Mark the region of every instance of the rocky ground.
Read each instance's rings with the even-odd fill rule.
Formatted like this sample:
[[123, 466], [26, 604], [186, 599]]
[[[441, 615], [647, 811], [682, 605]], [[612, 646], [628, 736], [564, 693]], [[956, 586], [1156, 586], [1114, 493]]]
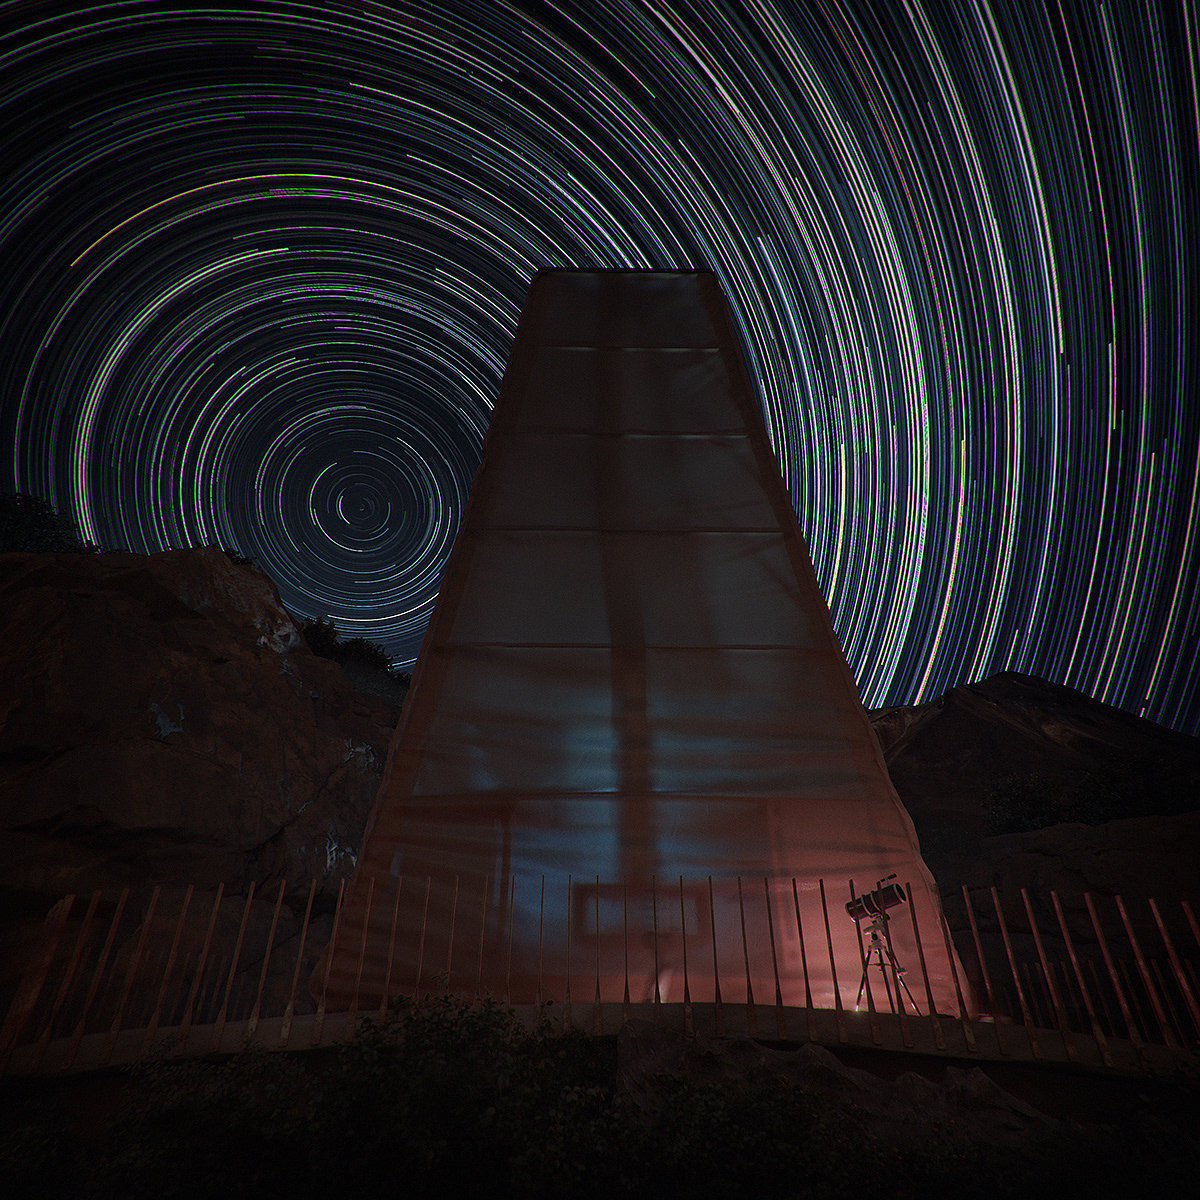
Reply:
[[612, 1200], [625, 1197], [827, 1200], [876, 1195], [902, 1200], [1186, 1194], [1200, 1165], [1200, 1093], [1188, 1081], [1106, 1078], [1016, 1064], [1000, 1068], [810, 1045], [781, 1047], [738, 1038], [692, 1038], [651, 1023], [629, 1021], [616, 1038], [548, 1037], [522, 1030], [502, 1013], [435, 1002], [408, 1011], [339, 1050], [145, 1064], [136, 1072], [0, 1082], [0, 1186], [6, 1197], [78, 1197], [379, 1196], [572, 1197]]

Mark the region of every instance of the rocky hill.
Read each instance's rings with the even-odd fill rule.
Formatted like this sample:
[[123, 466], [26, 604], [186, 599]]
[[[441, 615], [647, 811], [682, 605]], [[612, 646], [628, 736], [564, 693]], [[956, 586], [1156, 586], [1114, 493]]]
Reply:
[[1003, 887], [1129, 895], [1167, 900], [1195, 898], [1200, 889], [1200, 739], [1180, 734], [1095, 701], [1078, 692], [1031, 677], [1008, 673], [954, 689], [926, 705], [878, 710], [871, 715], [895, 785], [918, 830], [923, 854], [947, 896], [964, 884], [970, 888]]
[[340, 666], [310, 653], [272, 583], [254, 567], [237, 563], [215, 548], [152, 555], [8, 554], [0, 556], [0, 836], [4, 869], [0, 881], [0, 964], [21, 959], [21, 944], [56, 897], [163, 884], [162, 915], [177, 911], [185, 884], [212, 891], [221, 882], [230, 898], [227, 922], [236, 927], [239, 899], [251, 881], [274, 897], [282, 880], [288, 897], [282, 924], [300, 919], [312, 878], [318, 880], [317, 914], [331, 910], [340, 879], [349, 875], [380, 780], [400, 705], [357, 686]]

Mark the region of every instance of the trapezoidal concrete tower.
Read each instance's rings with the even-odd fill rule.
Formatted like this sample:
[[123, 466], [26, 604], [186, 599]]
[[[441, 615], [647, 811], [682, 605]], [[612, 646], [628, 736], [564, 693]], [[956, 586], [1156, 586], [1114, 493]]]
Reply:
[[746, 993], [792, 1003], [834, 1006], [834, 974], [850, 1007], [863, 974], [858, 929], [845, 910], [851, 880], [861, 893], [893, 873], [914, 898], [891, 923], [895, 951], [923, 1011], [927, 1004], [911, 917], [917, 916], [933, 998], [942, 1012], [956, 1009], [950, 951], [944, 949], [937, 896], [842, 653], [748, 381], [724, 298], [710, 273], [544, 272], [531, 287], [466, 512], [450, 559], [327, 965], [330, 993], [369, 1001], [435, 987], [521, 1002], [575, 996], [682, 999], [685, 965], [692, 1000]]

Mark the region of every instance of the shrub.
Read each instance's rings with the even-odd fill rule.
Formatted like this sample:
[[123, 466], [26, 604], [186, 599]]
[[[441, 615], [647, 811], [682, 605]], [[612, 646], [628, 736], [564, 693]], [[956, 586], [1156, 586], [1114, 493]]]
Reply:
[[36, 496], [22, 493], [0, 495], [0, 552], [51, 553], [97, 553], [101, 548], [83, 540], [75, 524], [46, 501]]
[[305, 619], [301, 627], [301, 631], [310, 650], [315, 654], [339, 663], [354, 662], [361, 663], [390, 674], [392, 667], [390, 656], [384, 647], [361, 637], [346, 640], [342, 640], [332, 619], [328, 618]]

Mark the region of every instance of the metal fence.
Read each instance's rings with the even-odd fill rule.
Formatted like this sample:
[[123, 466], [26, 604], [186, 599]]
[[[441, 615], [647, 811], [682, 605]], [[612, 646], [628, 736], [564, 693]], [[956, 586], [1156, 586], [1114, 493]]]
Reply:
[[[656, 956], [651, 988], [630, 974], [628, 888], [596, 883], [594, 895], [610, 897], [626, 930], [602, 963], [599, 945], [571, 948], [572, 914], [542, 908], [546, 930], [561, 928], [567, 941], [566, 969], [538, 974], [533, 998], [490, 989], [493, 998], [537, 1019], [606, 1034], [634, 1015], [671, 1023], [689, 1032], [866, 1046], [932, 1054], [1062, 1062], [1103, 1071], [1159, 1073], [1194, 1068], [1200, 1051], [1200, 930], [1191, 903], [989, 889], [944, 894], [942, 928], [917, 930], [905, 963], [892, 953], [889, 920], [905, 922], [905, 891], [860, 893], [820, 881], [820, 918], [805, 925], [797, 902], [792, 929], [767, 904], [731, 933], [703, 930], [681, 900], [706, 885], [681, 881], [654, 892], [651, 927], [635, 931]], [[316, 882], [292, 893], [283, 882], [232, 897], [225, 889], [163, 888], [63, 897], [30, 933], [0, 998], [0, 1072], [21, 1075], [85, 1070], [159, 1053], [200, 1054], [235, 1050], [252, 1041], [268, 1048], [300, 1049], [352, 1038], [359, 1021], [399, 999], [446, 993], [480, 1000], [484, 930], [435, 955], [422, 930], [393, 928], [392, 938], [419, 945], [415, 968], [391, 973], [382, 992], [359, 986], [335, 996], [322, 951], [340, 933], [351, 938], [341, 900], [323, 896]], [[937, 1003], [924, 966], [930, 939], [954, 944], [954, 1004]], [[669, 929], [684, 966], [665, 984], [658, 973], [657, 946]], [[780, 981], [784, 938], [799, 946], [802, 976]], [[845, 929], [845, 908], [858, 902], [853, 941], [831, 936], [831, 910]], [[738, 879], [737, 903], [767, 888], [765, 879]], [[808, 986], [818, 963], [833, 975], [832, 992]], [[751, 973], [752, 945], [775, 974]], [[470, 967], [478, 937], [479, 971]]]

